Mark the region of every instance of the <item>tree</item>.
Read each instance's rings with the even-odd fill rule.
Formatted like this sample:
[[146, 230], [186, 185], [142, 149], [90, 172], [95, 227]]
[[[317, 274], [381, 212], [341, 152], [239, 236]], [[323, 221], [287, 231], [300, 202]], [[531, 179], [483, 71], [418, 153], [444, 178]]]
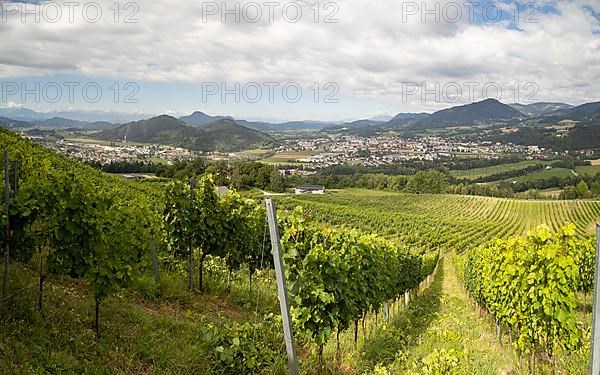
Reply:
[[576, 187], [577, 193], [577, 197], [580, 198], [587, 198], [589, 194], [589, 190], [588, 186], [586, 182], [582, 180], [582, 181], [578, 183]]
[[590, 190], [591, 195], [595, 197], [600, 196], [600, 182], [599, 182], [596, 181], [591, 183]]
[[573, 186], [566, 186], [560, 196], [561, 199], [569, 200], [573, 199], [577, 199], [577, 189]]
[[421, 194], [421, 193], [440, 194], [446, 193], [448, 188], [448, 184], [446, 176], [441, 172], [434, 170], [430, 170], [426, 171], [419, 171], [410, 179], [406, 187], [407, 192]]
[[279, 193], [284, 192], [286, 187], [285, 182], [283, 177], [279, 172], [278, 170], [274, 169], [271, 173], [269, 186], [269, 190]]

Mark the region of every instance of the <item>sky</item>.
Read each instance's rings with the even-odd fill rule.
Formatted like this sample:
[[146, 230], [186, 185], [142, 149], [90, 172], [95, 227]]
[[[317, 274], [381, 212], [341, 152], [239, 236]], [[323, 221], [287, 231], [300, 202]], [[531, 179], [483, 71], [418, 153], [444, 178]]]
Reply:
[[393, 115], [402, 112], [428, 112], [493, 96], [505, 103], [551, 101], [579, 104], [600, 99], [600, 0], [542, 0], [526, 2], [479, 0], [479, 5], [461, 1], [439, 0], [400, 1], [396, 0], [284, 1], [194, 1], [176, 2], [164, 0], [123, 1], [43, 2], [31, 0], [27, 3], [0, 2], [0, 107], [24, 107], [40, 111], [73, 110], [182, 115], [197, 111], [239, 118], [270, 121], [307, 120], [342, 121]]

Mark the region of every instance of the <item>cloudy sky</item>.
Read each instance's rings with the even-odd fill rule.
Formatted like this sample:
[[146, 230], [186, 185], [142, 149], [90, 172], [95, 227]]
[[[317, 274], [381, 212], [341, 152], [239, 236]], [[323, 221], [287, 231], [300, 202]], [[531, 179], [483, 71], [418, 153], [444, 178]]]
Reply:
[[564, 101], [573, 104], [600, 100], [600, 0], [541, 0], [517, 6], [511, 1], [479, 1], [479, 5], [443, 0], [400, 1], [396, 0], [282, 1], [177, 2], [162, 0], [124, 1], [115, 6], [115, 0], [98, 0], [70, 6], [62, 2], [0, 3], [0, 73], [1, 91], [0, 106], [22, 106], [42, 111], [72, 109], [114, 111], [150, 114], [186, 114], [195, 110], [250, 119], [284, 120], [315, 119], [336, 121], [390, 115], [400, 112], [430, 111], [493, 96], [504, 102]]

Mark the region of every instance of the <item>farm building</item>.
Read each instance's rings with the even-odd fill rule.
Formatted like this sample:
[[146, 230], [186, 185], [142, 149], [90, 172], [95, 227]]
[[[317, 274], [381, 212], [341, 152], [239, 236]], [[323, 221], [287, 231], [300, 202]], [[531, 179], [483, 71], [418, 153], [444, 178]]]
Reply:
[[324, 194], [325, 192], [325, 186], [307, 185], [300, 185], [295, 187], [295, 194], [299, 195], [300, 194]]

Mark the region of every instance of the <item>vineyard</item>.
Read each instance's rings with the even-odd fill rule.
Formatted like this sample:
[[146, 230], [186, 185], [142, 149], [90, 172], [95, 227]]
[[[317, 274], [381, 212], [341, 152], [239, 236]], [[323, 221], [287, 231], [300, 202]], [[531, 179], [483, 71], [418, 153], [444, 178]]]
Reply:
[[600, 201], [532, 201], [470, 196], [444, 195], [421, 195], [386, 193], [361, 190], [350, 190], [345, 192], [326, 196], [297, 196], [285, 198], [282, 202], [288, 207], [300, 205], [322, 220], [337, 225], [346, 225], [370, 232], [379, 233], [412, 246], [427, 249], [443, 247], [460, 251], [486, 242], [495, 238], [506, 238], [516, 235], [524, 235], [541, 224], [547, 224], [553, 231], [568, 223], [576, 224], [576, 237], [583, 237], [593, 234], [595, 222], [600, 218]]
[[[69, 315], [92, 302], [91, 318], [94, 336], [79, 339], [92, 347], [91, 338], [101, 347], [106, 334], [111, 342], [122, 333], [111, 328], [114, 317], [114, 300], [124, 293], [131, 293], [145, 304], [153, 301], [168, 305], [171, 299], [184, 297], [185, 319], [199, 320], [196, 341], [201, 358], [191, 358], [206, 367], [201, 372], [219, 371], [233, 374], [262, 371], [283, 365], [281, 324], [274, 315], [272, 261], [267, 247], [265, 210], [261, 202], [245, 199], [234, 191], [220, 196], [210, 175], [162, 184], [130, 182], [95, 171], [2, 130], [0, 144], [10, 158], [2, 163], [9, 209], [2, 214], [2, 225], [6, 280], [3, 284], [2, 307], [3, 311], [2, 332], [13, 340], [3, 341], [1, 347], [23, 340], [15, 326], [16, 321], [38, 322], [41, 326], [60, 319], [56, 311], [65, 301], [56, 306], [57, 282], [79, 284], [78, 298], [66, 298], [71, 302]], [[297, 342], [310, 350], [304, 361], [317, 364], [315, 371], [322, 373], [325, 367], [324, 348], [335, 334], [339, 345], [339, 336], [353, 326], [355, 346], [365, 341], [365, 328], [385, 310], [386, 317], [426, 285], [438, 262], [438, 253], [423, 255], [410, 253], [408, 248], [375, 235], [322, 226], [298, 210], [282, 217], [281, 227]], [[222, 317], [207, 323], [204, 316], [194, 318], [198, 299], [203, 300], [216, 285], [226, 299], [233, 298], [247, 317], [224, 322]], [[15, 352], [5, 352], [19, 368], [28, 368], [35, 373], [50, 366], [77, 372], [83, 371], [77, 365], [42, 361], [37, 365]], [[78, 311], [76, 321], [84, 328], [87, 319]], [[64, 328], [54, 333], [61, 339], [64, 332], [73, 332]], [[8, 372], [10, 363], [1, 363]]]
[[[9, 210], [3, 209], [1, 226], [6, 280], [0, 305], [0, 372], [5, 373], [245, 373], [285, 373], [287, 367], [264, 204], [231, 191], [221, 197], [210, 174], [165, 182], [135, 182], [105, 174], [54, 153], [0, 129], [0, 150], [8, 150], [9, 162], [2, 161], [2, 195], [9, 198]], [[589, 237], [600, 214], [600, 201], [528, 201], [452, 195], [416, 195], [357, 190], [352, 190], [320, 196], [278, 196], [282, 249], [301, 373], [413, 373], [417, 374], [486, 373], [505, 366], [516, 374], [550, 370], [577, 374], [586, 367], [590, 324], [588, 295], [593, 291], [594, 241]]]
[[[457, 273], [469, 294], [471, 302], [489, 324], [488, 330], [495, 333], [491, 340], [505, 343], [501, 348], [514, 347], [518, 359], [506, 360], [515, 363], [514, 372], [533, 373], [548, 371], [566, 373], [583, 373], [587, 371], [591, 314], [588, 295], [593, 291], [595, 241], [591, 236], [600, 217], [600, 201], [525, 201], [479, 197], [443, 195], [413, 195], [354, 190], [324, 196], [303, 196], [287, 197], [284, 203], [290, 206], [300, 204], [327, 223], [383, 233], [390, 239], [398, 239], [417, 251], [439, 248], [457, 252], [453, 257]], [[450, 345], [452, 352], [444, 352], [439, 365], [451, 374], [453, 368], [465, 370], [465, 359], [475, 348], [465, 349], [465, 344]], [[409, 371], [407, 367], [396, 359], [388, 368]], [[438, 346], [430, 349], [441, 355]], [[492, 354], [485, 353], [491, 361]]]
[[472, 296], [496, 321], [498, 336], [504, 329], [520, 355], [529, 355], [531, 370], [535, 372], [536, 364], [542, 356], [548, 360], [556, 371], [556, 352], [572, 353], [581, 348], [583, 330], [578, 325], [576, 312], [578, 290], [588, 293], [593, 290], [593, 268], [582, 266], [592, 263], [595, 257], [595, 245], [589, 241], [577, 242], [573, 239], [575, 232], [575, 226], [571, 224], [562, 228], [554, 234], [545, 225], [532, 232], [524, 239], [516, 237], [506, 240], [497, 240], [492, 243], [470, 251], [464, 265], [465, 287]]

